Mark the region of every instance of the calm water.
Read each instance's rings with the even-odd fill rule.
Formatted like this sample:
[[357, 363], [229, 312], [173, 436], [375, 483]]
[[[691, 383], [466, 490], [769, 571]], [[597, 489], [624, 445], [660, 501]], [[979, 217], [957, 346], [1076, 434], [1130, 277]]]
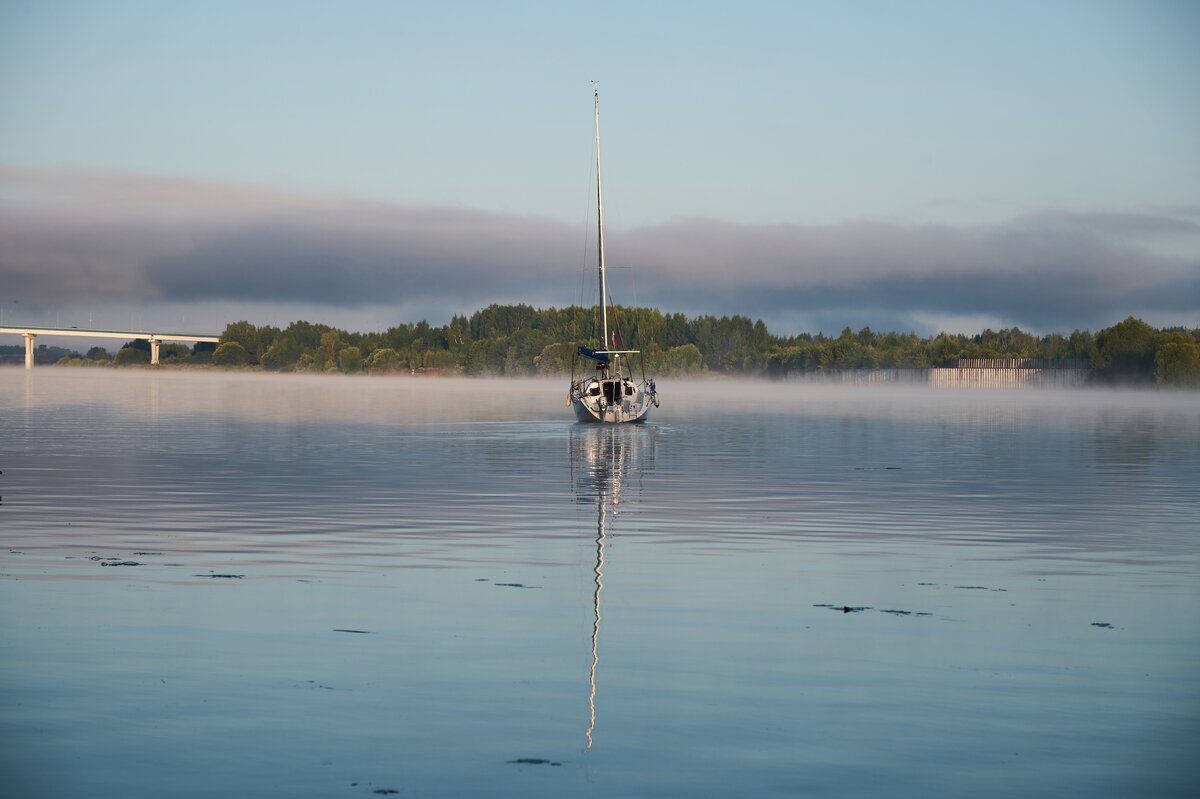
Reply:
[[663, 407], [647, 426], [618, 429], [574, 425], [560, 383], [77, 371], [0, 369], [0, 792], [7, 796], [170, 797], [541, 796], [1197, 796], [1200, 783], [1200, 404], [1195, 395], [838, 389], [794, 384], [662, 383]]

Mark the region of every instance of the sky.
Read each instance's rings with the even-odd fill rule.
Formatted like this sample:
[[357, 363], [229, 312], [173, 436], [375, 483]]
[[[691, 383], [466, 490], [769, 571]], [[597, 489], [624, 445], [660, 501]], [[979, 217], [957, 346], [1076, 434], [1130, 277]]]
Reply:
[[860, 329], [967, 333], [1012, 326], [1041, 333], [1104, 328], [1132, 314], [1158, 326], [1200, 326], [1200, 30], [1200, 5], [1190, 0], [731, 2], [245, 2], [0, 0], [0, 323], [217, 332], [234, 319], [281, 326], [299, 318], [366, 332], [424, 319], [436, 325], [496, 302], [558, 307], [594, 301], [593, 79], [600, 83], [607, 256], [613, 300], [673, 312], [760, 317], [775, 334]]

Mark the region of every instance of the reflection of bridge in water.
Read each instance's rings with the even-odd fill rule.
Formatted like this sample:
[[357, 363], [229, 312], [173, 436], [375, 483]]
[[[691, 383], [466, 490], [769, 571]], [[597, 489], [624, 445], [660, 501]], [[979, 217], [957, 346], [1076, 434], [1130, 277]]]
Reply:
[[34, 364], [34, 348], [37, 335], [52, 335], [78, 337], [104, 338], [141, 339], [149, 341], [151, 349], [151, 364], [158, 364], [161, 342], [205, 342], [216, 343], [220, 340], [219, 336], [181, 333], [131, 332], [131, 331], [44, 327], [10, 326], [2, 326], [0, 333], [10, 333], [23, 335], [25, 343], [25, 367], [30, 370]]

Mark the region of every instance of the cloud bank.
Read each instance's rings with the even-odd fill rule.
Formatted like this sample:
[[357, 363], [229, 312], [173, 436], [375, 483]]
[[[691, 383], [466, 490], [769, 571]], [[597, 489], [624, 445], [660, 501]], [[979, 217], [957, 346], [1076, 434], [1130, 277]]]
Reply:
[[[382, 320], [445, 322], [451, 313], [472, 311], [493, 302], [559, 306], [591, 301], [588, 229], [538, 217], [299, 196], [240, 186], [66, 170], [0, 169], [0, 304], [35, 314], [49, 307], [261, 307], [312, 318], [326, 308], [336, 324], [376, 330]], [[915, 227], [868, 221], [828, 225], [741, 225], [703, 219], [680, 220], [654, 227], [609, 231], [606, 244], [613, 271], [615, 299], [690, 314], [740, 314], [766, 320], [773, 332], [836, 331], [845, 326], [934, 332], [964, 324], [1014, 325], [1043, 332], [1105, 327], [1131, 313], [1157, 324], [1200, 324], [1200, 208], [1174, 208], [1122, 214], [1042, 212], [983, 227]]]

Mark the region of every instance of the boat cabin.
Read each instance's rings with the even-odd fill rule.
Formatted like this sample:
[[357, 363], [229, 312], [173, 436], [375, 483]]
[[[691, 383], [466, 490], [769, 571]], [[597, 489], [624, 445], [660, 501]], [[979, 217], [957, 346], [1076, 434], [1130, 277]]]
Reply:
[[587, 392], [588, 396], [597, 397], [603, 392], [605, 405], [613, 405], [622, 401], [623, 397], [632, 397], [635, 393], [635, 387], [627, 380], [602, 380], [591, 384]]

